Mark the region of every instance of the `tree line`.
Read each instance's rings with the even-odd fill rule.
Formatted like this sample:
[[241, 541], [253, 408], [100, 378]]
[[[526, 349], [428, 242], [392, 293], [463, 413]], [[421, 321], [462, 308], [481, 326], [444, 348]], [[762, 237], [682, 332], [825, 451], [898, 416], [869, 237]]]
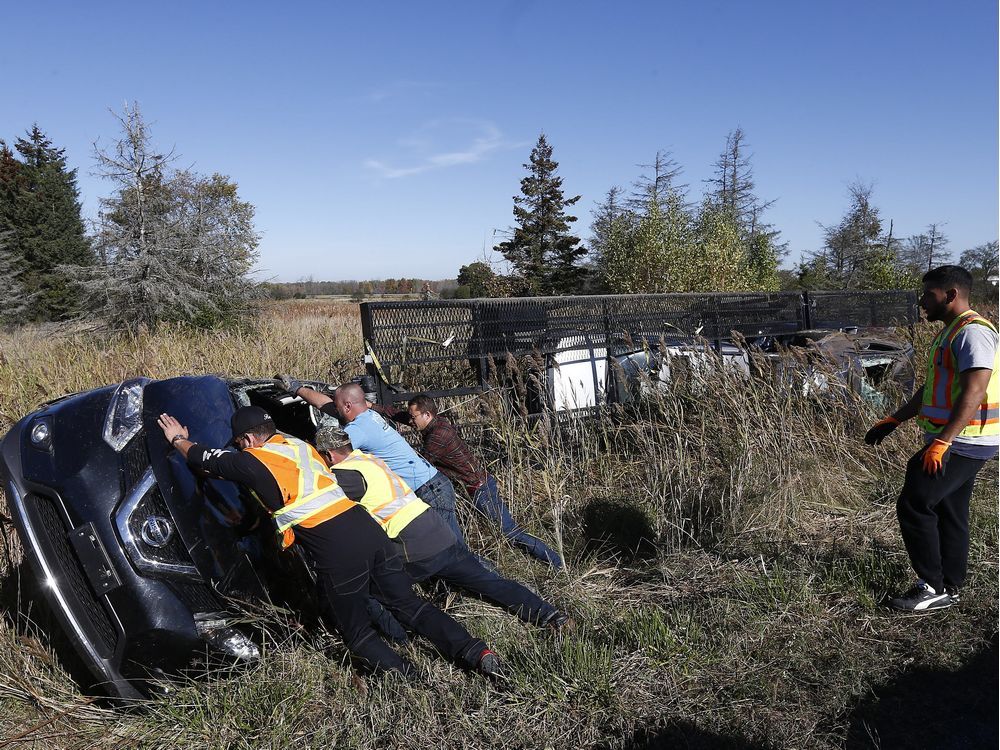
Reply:
[[290, 282], [265, 282], [262, 286], [267, 296], [276, 300], [299, 299], [320, 296], [349, 296], [353, 298], [363, 298], [374, 295], [420, 295], [426, 287], [436, 297], [448, 298], [453, 296], [457, 285], [454, 279], [391, 278], [385, 279], [361, 280], [318, 281], [311, 278]]
[[[931, 222], [923, 232], [902, 237], [882, 217], [870, 185], [858, 182], [849, 185], [845, 214], [833, 224], [823, 226], [823, 245], [808, 253], [789, 271], [778, 267], [789, 250], [778, 229], [766, 220], [766, 211], [774, 202], [757, 196], [751, 155], [744, 130], [737, 128], [730, 133], [700, 196], [695, 196], [681, 180], [682, 169], [667, 151], [659, 151], [628, 189], [613, 185], [593, 210], [589, 248], [571, 230], [578, 218], [570, 212], [581, 196], [566, 197], [548, 139], [542, 133], [531, 152], [513, 210], [515, 222], [506, 239], [492, 248], [504, 258], [510, 271], [501, 274], [485, 259], [460, 267], [458, 275], [459, 290], [467, 290], [470, 296], [522, 296], [591, 293], [649, 293], [715, 291], [772, 291], [782, 289], [889, 289], [918, 287], [921, 275], [931, 268], [954, 260], [942, 222]], [[958, 261], [973, 273], [981, 292], [993, 288], [988, 278], [997, 274], [997, 241], [964, 250]]]
[[[120, 132], [108, 145], [94, 144], [94, 172], [111, 186], [111, 194], [100, 199], [96, 218], [87, 225], [82, 216], [76, 169], [68, 169], [65, 153], [36, 124], [10, 146], [0, 139], [0, 323], [89, 320], [113, 329], [140, 330], [167, 321], [203, 326], [238, 324], [258, 299], [347, 294], [358, 300], [373, 294], [417, 294], [447, 298], [615, 293], [912, 288], [928, 268], [955, 260], [942, 221], [931, 222], [919, 233], [903, 236], [880, 214], [871, 184], [851, 183], [842, 217], [823, 228], [822, 247], [805, 254], [791, 270], [778, 268], [789, 248], [765, 214], [774, 201], [758, 197], [747, 137], [740, 127], [730, 132], [701, 192], [682, 183], [682, 168], [667, 151], [659, 151], [627, 188], [613, 185], [591, 211], [590, 237], [586, 245], [573, 229], [579, 195], [566, 195], [549, 139], [542, 133], [530, 153], [513, 207], [514, 223], [494, 249], [507, 263], [503, 273], [484, 260], [461, 266], [455, 281], [407, 278], [353, 281], [313, 281], [259, 284], [250, 277], [258, 256], [259, 236], [254, 227], [254, 206], [240, 198], [237, 185], [228, 175], [199, 173], [176, 166], [178, 155], [157, 149], [137, 104], [127, 106], [115, 116]], [[980, 292], [993, 289], [988, 280], [997, 274], [997, 241], [964, 250], [957, 260], [972, 271]]]

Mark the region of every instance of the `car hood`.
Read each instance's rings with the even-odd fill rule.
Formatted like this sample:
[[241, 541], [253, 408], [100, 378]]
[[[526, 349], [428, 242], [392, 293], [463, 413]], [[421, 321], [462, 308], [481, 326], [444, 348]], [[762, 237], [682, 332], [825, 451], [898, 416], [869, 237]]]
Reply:
[[202, 445], [215, 448], [224, 446], [231, 438], [229, 422], [234, 409], [227, 382], [218, 376], [178, 377], [146, 384], [143, 399], [143, 418], [150, 461], [159, 489], [176, 525], [177, 530], [201, 576], [223, 593], [240, 598], [258, 598], [265, 593], [267, 568], [273, 567], [273, 530], [259, 506], [234, 483], [193, 473], [179, 452], [171, 448], [157, 424], [158, 415], [166, 412], [187, 427], [192, 440]]

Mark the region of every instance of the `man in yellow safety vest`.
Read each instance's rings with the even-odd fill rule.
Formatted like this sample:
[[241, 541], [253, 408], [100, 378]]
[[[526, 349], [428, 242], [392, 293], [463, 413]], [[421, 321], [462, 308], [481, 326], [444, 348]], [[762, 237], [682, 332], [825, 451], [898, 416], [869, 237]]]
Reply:
[[388, 535], [400, 548], [407, 573], [416, 581], [439, 579], [478, 595], [502, 607], [524, 621], [558, 632], [573, 628], [569, 616], [518, 582], [504, 577], [481, 563], [464, 545], [460, 545], [444, 520], [436, 513], [383, 461], [375, 456], [353, 448], [350, 436], [342, 430], [325, 427], [317, 431], [316, 447], [330, 465], [332, 471], [348, 496], [363, 505], [383, 527]]
[[945, 325], [935, 338], [929, 351], [926, 382], [904, 406], [875, 424], [865, 435], [865, 442], [876, 446], [901, 423], [915, 416], [924, 434], [925, 445], [907, 463], [904, 485], [897, 503], [897, 516], [910, 561], [919, 578], [907, 592], [889, 601], [889, 606], [900, 611], [924, 612], [947, 608], [957, 603], [967, 569], [969, 541], [968, 514], [975, 477], [986, 461], [997, 456], [1000, 443], [1000, 360], [997, 328], [969, 307], [972, 276], [960, 266], [942, 266], [929, 271], [923, 278], [923, 292], [919, 302], [929, 321], [940, 321]]

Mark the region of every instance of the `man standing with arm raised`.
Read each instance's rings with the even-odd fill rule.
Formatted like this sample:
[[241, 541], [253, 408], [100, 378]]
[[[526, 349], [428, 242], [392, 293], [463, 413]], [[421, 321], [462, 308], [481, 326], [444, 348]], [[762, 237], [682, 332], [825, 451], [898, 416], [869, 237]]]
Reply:
[[924, 432], [925, 446], [909, 460], [897, 508], [900, 529], [912, 566], [920, 578], [910, 590], [889, 602], [889, 606], [900, 611], [921, 612], [947, 608], [957, 603], [967, 570], [969, 541], [968, 514], [975, 477], [987, 460], [997, 456], [1000, 439], [1000, 389], [997, 329], [969, 307], [972, 276], [960, 266], [943, 266], [929, 271], [923, 278], [923, 292], [919, 302], [929, 320], [945, 323], [929, 351], [926, 383], [899, 410], [875, 424], [865, 436], [866, 443], [877, 445], [903, 422], [915, 417]]

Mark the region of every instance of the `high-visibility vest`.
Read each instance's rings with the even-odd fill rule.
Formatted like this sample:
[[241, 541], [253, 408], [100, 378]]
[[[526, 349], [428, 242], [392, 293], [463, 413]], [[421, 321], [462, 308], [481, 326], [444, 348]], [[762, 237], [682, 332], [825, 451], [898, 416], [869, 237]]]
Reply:
[[[929, 433], [940, 433], [950, 418], [953, 407], [959, 399], [961, 392], [956, 360], [952, 345], [958, 333], [970, 324], [983, 325], [996, 332], [996, 328], [990, 322], [970, 309], [959, 316], [941, 331], [932, 343], [928, 362], [927, 377], [924, 387], [922, 405], [917, 419], [922, 428]], [[968, 423], [958, 435], [962, 437], [1000, 436], [1000, 348], [994, 354], [993, 366], [984, 399]]]
[[365, 494], [359, 501], [382, 526], [391, 539], [396, 539], [401, 531], [415, 518], [430, 508], [428, 505], [416, 495], [403, 479], [393, 472], [384, 461], [372, 455], [355, 449], [342, 461], [332, 468], [358, 471], [364, 477], [366, 484]]
[[282, 538], [282, 546], [287, 548], [294, 540], [292, 527], [312, 528], [354, 507], [354, 503], [343, 492], [313, 446], [293, 437], [277, 434], [260, 446], [247, 450], [267, 468], [278, 484], [284, 505], [280, 510], [270, 512], [277, 526], [277, 532]]

